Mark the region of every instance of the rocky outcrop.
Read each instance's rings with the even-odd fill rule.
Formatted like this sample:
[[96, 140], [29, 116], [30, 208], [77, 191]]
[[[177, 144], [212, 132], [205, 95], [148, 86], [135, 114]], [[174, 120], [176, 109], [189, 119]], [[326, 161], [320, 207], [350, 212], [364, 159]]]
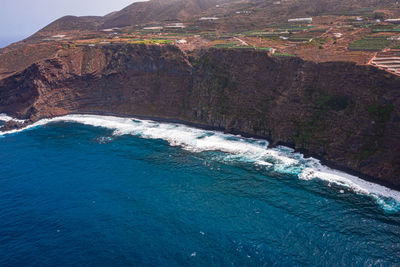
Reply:
[[263, 52], [240, 50], [220, 50], [196, 51], [187, 55], [174, 46], [151, 46], [122, 44], [99, 47], [74, 48], [57, 58], [36, 63], [23, 71], [0, 81], [0, 112], [31, 120], [76, 112], [94, 112], [113, 113], [135, 116], [146, 116], [175, 119], [224, 129], [229, 132], [239, 132], [266, 138], [277, 144], [285, 144], [325, 160], [335, 166], [357, 172], [378, 182], [385, 182], [394, 187], [400, 186], [400, 110], [400, 78], [369, 66], [362, 66], [344, 62], [314, 63], [291, 57], [272, 57]]

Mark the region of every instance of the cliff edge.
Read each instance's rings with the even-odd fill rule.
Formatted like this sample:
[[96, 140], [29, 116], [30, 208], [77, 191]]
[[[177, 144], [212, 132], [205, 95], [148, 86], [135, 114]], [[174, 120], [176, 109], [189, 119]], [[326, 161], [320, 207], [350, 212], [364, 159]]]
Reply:
[[228, 132], [240, 132], [265, 138], [276, 144], [285, 144], [321, 159], [336, 167], [352, 171], [365, 177], [395, 187], [400, 187], [400, 77], [369, 66], [363, 66], [348, 62], [313, 63], [294, 57], [270, 56], [263, 51], [218, 49], [196, 50], [187, 54], [174, 46], [112, 44], [103, 46], [71, 48], [54, 58], [35, 63], [24, 70], [0, 81], [0, 112], [35, 121], [41, 118], [74, 113], [93, 112], [114, 113], [124, 115], [168, 118], [220, 128]]

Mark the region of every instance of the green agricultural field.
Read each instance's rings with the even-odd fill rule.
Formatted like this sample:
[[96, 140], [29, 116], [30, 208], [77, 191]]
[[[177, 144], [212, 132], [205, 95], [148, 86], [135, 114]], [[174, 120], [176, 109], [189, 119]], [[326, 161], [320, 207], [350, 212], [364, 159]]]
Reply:
[[253, 47], [257, 50], [261, 50], [266, 51], [268, 52], [272, 50], [272, 48], [268, 47]]
[[245, 36], [250, 36], [248, 37], [257, 36], [263, 36], [261, 37], [268, 36], [278, 36], [281, 34], [278, 32], [262, 31], [248, 31], [243, 33], [241, 33]]
[[287, 53], [275, 53], [271, 55], [275, 56], [290, 57], [296, 57], [296, 55]]
[[289, 37], [288, 41], [295, 42], [308, 42], [313, 38], [310, 36], [292, 36], [290, 37]]
[[390, 26], [385, 26], [383, 27], [376, 27], [372, 28], [372, 32], [374, 33], [385, 32], [400, 32], [400, 27]]
[[359, 51], [380, 51], [385, 48], [389, 46], [393, 41], [389, 40], [387, 40], [387, 37], [375, 36], [367, 36], [363, 38], [355, 41], [349, 45], [348, 49], [350, 50]]
[[263, 47], [247, 46], [239, 45], [239, 43], [226, 43], [222, 44], [217, 44], [213, 46], [213, 48], [224, 49], [248, 49], [257, 50], [266, 51], [268, 52], [272, 50], [272, 48], [268, 47]]
[[158, 39], [131, 39], [130, 41], [135, 44], [171, 44], [175, 41], [171, 40], [165, 39], [160, 39], [156, 38]]
[[318, 29], [317, 27], [316, 29], [312, 29], [308, 32], [313, 33], [324, 33], [329, 29], [327, 28], [320, 28]]
[[224, 43], [222, 44], [217, 44], [212, 47], [214, 48], [232, 48], [238, 45], [240, 43]]

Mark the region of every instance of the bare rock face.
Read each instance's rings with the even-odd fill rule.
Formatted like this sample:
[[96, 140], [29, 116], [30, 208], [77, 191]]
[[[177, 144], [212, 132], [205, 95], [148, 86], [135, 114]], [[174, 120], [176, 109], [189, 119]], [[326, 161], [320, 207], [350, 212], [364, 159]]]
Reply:
[[6, 122], [1, 126], [1, 130], [4, 131], [8, 131], [22, 128], [30, 123], [27, 122], [23, 122], [11, 120]]
[[271, 57], [263, 52], [231, 50], [220, 50], [196, 51], [188, 56], [174, 46], [153, 46], [120, 44], [101, 47], [74, 48], [63, 56], [33, 64], [23, 71], [0, 81], [0, 112], [32, 120], [77, 112], [95, 112], [177, 119], [188, 122], [221, 128], [231, 132], [240, 132], [269, 139], [275, 144], [285, 144], [324, 160], [337, 167], [356, 172], [379, 182], [385, 182], [394, 187], [400, 186], [400, 81], [398, 77], [368, 66], [362, 66], [344, 62], [315, 63], [289, 57]]

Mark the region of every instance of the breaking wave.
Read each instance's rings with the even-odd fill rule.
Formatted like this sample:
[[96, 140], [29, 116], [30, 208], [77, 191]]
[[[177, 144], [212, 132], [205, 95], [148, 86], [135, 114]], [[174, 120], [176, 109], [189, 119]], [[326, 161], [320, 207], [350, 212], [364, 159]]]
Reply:
[[0, 113], [0, 121], [6, 122], [12, 120], [13, 120], [17, 122], [21, 122], [21, 123], [25, 122], [25, 120], [21, 120], [17, 119], [11, 117], [6, 114], [2, 113]]
[[[244, 162], [263, 167], [272, 172], [293, 174], [303, 180], [319, 179], [327, 182], [328, 186], [334, 184], [351, 190], [356, 193], [372, 197], [378, 205], [388, 212], [396, 212], [400, 210], [400, 192], [380, 185], [369, 182], [352, 175], [323, 166], [319, 161], [313, 158], [307, 158], [291, 149], [286, 147], [268, 148], [268, 141], [260, 140], [222, 133], [222, 132], [205, 130], [174, 123], [163, 123], [147, 120], [141, 120], [133, 118], [125, 118], [110, 116], [88, 115], [67, 115], [54, 118], [41, 120], [24, 128], [0, 133], [0, 136], [7, 135], [27, 130], [50, 123], [61, 122], [71, 122], [105, 128], [113, 130], [113, 135], [134, 135], [142, 138], [166, 140], [172, 146], [178, 146], [191, 152], [220, 151], [224, 153], [218, 160], [232, 162]], [[0, 120], [9, 120], [13, 118], [1, 113]], [[103, 139], [101, 143], [111, 141]]]

